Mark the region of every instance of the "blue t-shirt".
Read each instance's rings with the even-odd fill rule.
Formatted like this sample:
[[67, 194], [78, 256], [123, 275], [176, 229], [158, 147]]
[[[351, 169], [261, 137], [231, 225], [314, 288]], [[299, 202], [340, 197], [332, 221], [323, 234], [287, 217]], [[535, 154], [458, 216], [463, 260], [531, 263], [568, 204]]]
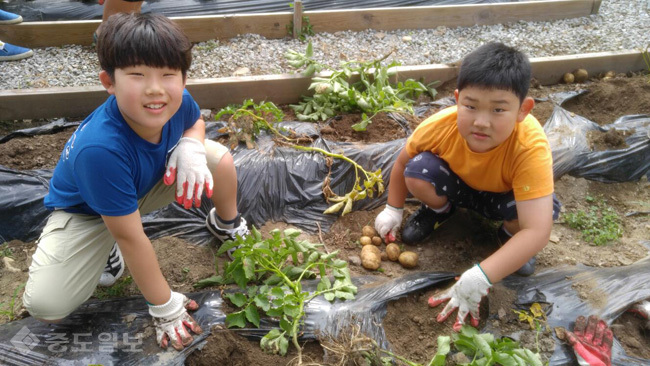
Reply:
[[189, 93], [185, 90], [180, 108], [163, 127], [160, 143], [156, 144], [144, 140], [131, 129], [119, 111], [115, 97], [111, 96], [82, 122], [66, 144], [51, 179], [49, 192], [44, 199], [45, 206], [49, 209], [62, 209], [68, 212], [94, 215], [121, 216], [130, 214], [138, 210], [138, 200], [151, 190], [162, 178], [164, 174], [168, 155], [177, 144], [185, 130], [190, 129], [200, 117], [200, 109]]

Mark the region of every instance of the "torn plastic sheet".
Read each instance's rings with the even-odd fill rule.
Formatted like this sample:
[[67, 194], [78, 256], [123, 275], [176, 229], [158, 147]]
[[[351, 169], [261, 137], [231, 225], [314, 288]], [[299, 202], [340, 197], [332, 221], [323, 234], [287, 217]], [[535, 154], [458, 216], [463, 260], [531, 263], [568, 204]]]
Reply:
[[[650, 298], [650, 289], [647, 285], [647, 280], [650, 276], [650, 256], [629, 266], [606, 268], [587, 267], [583, 265], [549, 269], [529, 278], [510, 276], [503, 280], [504, 285], [513, 288], [517, 291], [517, 304], [526, 309], [534, 302], [550, 304], [547, 316], [548, 324], [551, 328], [562, 327], [571, 330], [578, 316], [598, 315], [610, 325], [613, 321], [634, 304], [642, 300]], [[557, 339], [553, 333], [556, 344], [555, 351], [550, 361], [551, 366], [574, 365], [576, 361], [571, 348]], [[612, 351], [612, 365], [649, 365], [650, 360], [628, 356], [616, 338]], [[603, 304], [594, 304], [580, 298], [580, 294], [576, 290], [577, 285], [589, 288], [591, 294], [602, 295]], [[489, 332], [497, 331], [496, 329], [486, 328]]]
[[[290, 12], [292, 1], [286, 0], [180, 0], [168, 1], [150, 0], [143, 3], [142, 12], [151, 12], [165, 15], [169, 17], [176, 16], [199, 16], [210, 15], [277, 12]], [[101, 19], [104, 9], [96, 1], [46, 0], [13, 0], [8, 3], [0, 3], [0, 9], [22, 15], [26, 21], [78, 20]], [[390, 7], [423, 6], [498, 3], [516, 2], [521, 0], [352, 0], [348, 1], [316, 0], [303, 0], [303, 7], [306, 11], [338, 9]]]
[[[564, 174], [607, 183], [633, 181], [640, 179], [644, 174], [650, 175], [650, 115], [630, 115], [621, 117], [612, 123], [607, 125], [601, 126], [583, 117], [568, 111], [559, 106], [564, 102], [587, 91], [559, 93], [550, 97], [555, 104], [552, 115], [546, 123], [544, 128], [552, 150], [554, 165], [554, 176], [557, 181]], [[587, 139], [588, 132], [593, 131], [606, 132], [610, 130], [633, 132], [624, 139], [628, 147], [620, 149], [593, 152]]]
[[[0, 361], [7, 365], [38, 364], [65, 365], [83, 363], [134, 365], [182, 365], [187, 356], [196, 349], [202, 347], [212, 326], [225, 323], [224, 303], [219, 291], [187, 294], [201, 306], [193, 315], [205, 332], [195, 337], [193, 344], [181, 352], [160, 349], [155, 343], [155, 333], [143, 297], [138, 297], [86, 303], [58, 325], [49, 325], [27, 318], [0, 326]], [[629, 266], [608, 268], [577, 266], [550, 269], [530, 277], [509, 276], [502, 283], [518, 292], [516, 305], [526, 309], [534, 302], [551, 304], [546, 318], [551, 328], [560, 326], [571, 330], [577, 315], [598, 315], [609, 324], [635, 303], [650, 298], [650, 288], [644, 285], [650, 273], [650, 257]], [[381, 325], [390, 301], [448, 283], [457, 274], [442, 272], [418, 272], [392, 280], [371, 276], [352, 278], [359, 291], [355, 300], [330, 303], [322, 297], [317, 297], [306, 305], [302, 340], [315, 339], [317, 334], [337, 335], [351, 324], [359, 324], [361, 332], [376, 340], [382, 348], [391, 349]], [[575, 365], [572, 348], [556, 339], [556, 347], [549, 364], [553, 366]], [[647, 365], [650, 361], [627, 355], [616, 339], [612, 351], [612, 364], [617, 365]], [[237, 333], [250, 339], [260, 339], [270, 330], [279, 326], [276, 321], [264, 317], [259, 328], [232, 329]], [[581, 299], [574, 286], [586, 283], [606, 299], [604, 304], [597, 306]], [[517, 335], [502, 334], [488, 322], [482, 331], [517, 339]], [[305, 281], [304, 291], [314, 291], [318, 281]]]
[[[181, 352], [160, 349], [155, 340], [155, 332], [143, 297], [135, 297], [102, 301], [88, 302], [58, 324], [44, 324], [31, 317], [0, 325], [0, 363], [11, 366], [40, 364], [55, 365], [99, 364], [108, 365], [182, 365], [188, 355], [204, 345], [213, 326], [225, 323], [224, 301], [219, 290], [189, 294], [201, 307], [191, 314], [205, 332], [200, 335], [194, 335], [194, 342]], [[386, 312], [388, 302], [410, 294], [452, 280], [456, 274], [439, 272], [415, 274], [388, 281], [377, 276], [368, 276], [352, 278], [359, 290], [355, 300], [330, 303], [321, 296], [315, 298], [305, 306], [305, 322], [301, 339], [316, 339], [316, 334], [337, 334], [346, 324], [347, 320], [354, 319], [364, 333], [372, 337], [383, 347], [389, 347], [381, 324]], [[263, 318], [259, 328], [232, 329], [246, 338], [258, 340], [272, 329], [279, 327], [279, 323], [269, 318]], [[303, 290], [314, 292], [319, 281], [305, 281]]]
[[59, 119], [41, 126], [17, 130], [10, 133], [0, 138], [0, 143], [4, 143], [16, 137], [27, 137], [31, 136], [49, 134], [53, 134], [63, 130], [70, 127], [78, 126], [81, 122], [69, 122], [64, 119]]

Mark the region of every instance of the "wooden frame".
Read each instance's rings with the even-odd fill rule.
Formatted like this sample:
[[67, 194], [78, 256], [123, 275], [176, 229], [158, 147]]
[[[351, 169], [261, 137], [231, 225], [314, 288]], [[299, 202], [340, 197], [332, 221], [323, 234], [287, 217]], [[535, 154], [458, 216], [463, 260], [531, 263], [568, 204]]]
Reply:
[[[601, 0], [548, 0], [506, 3], [442, 6], [428, 6], [393, 8], [380, 8], [316, 11], [302, 12], [309, 20], [314, 32], [334, 32], [348, 30], [357, 31], [371, 29], [386, 31], [400, 29], [428, 29], [443, 26], [450, 27], [497, 24], [516, 21], [545, 21], [587, 16], [598, 12]], [[180, 24], [192, 42], [200, 42], [212, 39], [229, 39], [239, 34], [252, 33], [275, 39], [287, 36], [287, 27], [295, 17], [291, 11], [278, 13], [242, 14], [211, 16], [177, 17], [173, 19]], [[100, 23], [100, 19], [89, 21], [27, 22], [16, 25], [0, 25], [0, 40], [25, 47], [38, 47], [61, 46], [67, 44], [91, 45], [93, 33]]]
[[[218, 109], [230, 104], [240, 104], [246, 99], [251, 98], [257, 101], [272, 101], [277, 104], [297, 103], [306, 92], [312, 78], [294, 74], [281, 74], [243, 77], [232, 77], [209, 79], [190, 79], [187, 84], [187, 88], [202, 108]], [[106, 99], [107, 95], [102, 85], [84, 87], [58, 87], [34, 89], [0, 90], [0, 120], [66, 117], [83, 119]], [[533, 76], [544, 85], [559, 83], [563, 74], [583, 67], [592, 75], [612, 70], [616, 72], [634, 72], [646, 69], [641, 51], [619, 51], [536, 58], [531, 59]], [[412, 78], [428, 83], [435, 81], [445, 82], [456, 78], [459, 67], [443, 64], [398, 67], [397, 77], [401, 80]]]

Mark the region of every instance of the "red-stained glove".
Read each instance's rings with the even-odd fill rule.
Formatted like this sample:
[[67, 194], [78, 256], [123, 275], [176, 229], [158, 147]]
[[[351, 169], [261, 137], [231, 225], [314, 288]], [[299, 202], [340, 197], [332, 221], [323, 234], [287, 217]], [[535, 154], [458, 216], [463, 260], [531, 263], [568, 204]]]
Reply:
[[98, 1], [99, 5], [103, 5], [104, 4], [104, 0], [100, 0]]
[[454, 310], [458, 309], [458, 315], [452, 329], [459, 332], [468, 314], [470, 315], [470, 322], [472, 326], [477, 327], [479, 323], [479, 308], [482, 297], [488, 294], [488, 290], [492, 285], [478, 264], [476, 265], [462, 274], [457, 282], [448, 290], [438, 295], [432, 297], [428, 300], [429, 306], [435, 307], [444, 302], [449, 301], [435, 319], [439, 322], [443, 322], [452, 314]]
[[587, 320], [584, 316], [579, 316], [576, 320], [573, 332], [566, 331], [564, 328], [557, 328], [556, 333], [559, 338], [568, 342], [572, 347], [577, 358], [579, 365], [584, 366], [611, 366], [611, 351], [613, 340], [613, 334], [607, 325], [605, 321], [592, 314]]
[[[628, 311], [645, 319], [646, 320], [650, 320], [650, 300], [645, 300], [638, 303], [631, 307]], [[645, 326], [650, 329], [650, 322]]]
[[166, 170], [163, 180], [166, 185], [171, 185], [176, 178], [176, 201], [186, 209], [191, 208], [193, 203], [195, 207], [200, 207], [203, 190], [205, 185], [207, 197], [211, 197], [213, 189], [213, 178], [207, 166], [206, 151], [203, 143], [193, 138], [187, 137], [182, 137], [172, 153], [167, 164]]
[[202, 330], [196, 322], [186, 311], [198, 309], [198, 304], [193, 300], [188, 299], [185, 295], [175, 292], [171, 292], [171, 296], [169, 301], [163, 305], [149, 306], [149, 312], [153, 319], [155, 325], [157, 342], [162, 348], [167, 348], [170, 343], [175, 350], [180, 350], [192, 343], [193, 338], [188, 331], [188, 329], [197, 334], [201, 334]]

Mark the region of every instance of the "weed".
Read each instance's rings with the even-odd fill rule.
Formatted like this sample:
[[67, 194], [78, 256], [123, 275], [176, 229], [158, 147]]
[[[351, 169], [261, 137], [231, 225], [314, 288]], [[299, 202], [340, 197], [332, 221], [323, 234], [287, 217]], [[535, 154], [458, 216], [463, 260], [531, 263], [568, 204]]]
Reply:
[[127, 276], [120, 279], [113, 285], [109, 287], [97, 287], [94, 294], [95, 297], [101, 300], [112, 298], [124, 297], [126, 296], [129, 285], [133, 283], [133, 280], [131, 276]]
[[[315, 33], [311, 24], [308, 16], [302, 16], [302, 25], [301, 29], [298, 33], [299, 40], [305, 41], [307, 38], [307, 36], [313, 36]], [[291, 22], [286, 25], [287, 34], [292, 37], [293, 33], [294, 23], [292, 19]], [[294, 4], [289, 4], [292, 6]]]
[[531, 329], [536, 330], [536, 342], [537, 352], [540, 353], [539, 340], [539, 335], [545, 332], [550, 332], [550, 329], [548, 325], [546, 315], [539, 303], [533, 303], [530, 307], [530, 312], [523, 310], [513, 310], [519, 317], [520, 323], [525, 321], [529, 323]]
[[621, 225], [621, 219], [614, 209], [608, 205], [604, 199], [596, 199], [588, 195], [585, 200], [590, 204], [587, 211], [581, 210], [574, 212], [567, 213], [565, 216], [565, 223], [570, 227], [581, 231], [583, 239], [597, 246], [605, 245], [616, 240], [621, 237], [622, 232]]
[[21, 290], [25, 287], [25, 283], [18, 285], [14, 291], [11, 300], [7, 303], [0, 303], [0, 315], [7, 317], [10, 322], [16, 319], [17, 314], [20, 309], [20, 305], [22, 304], [22, 301], [18, 300], [18, 295]]
[[195, 49], [201, 51], [209, 51], [207, 52], [213, 51], [218, 48], [219, 44], [219, 40], [209, 40], [201, 44], [196, 46]]
[[225, 115], [231, 115], [228, 121], [228, 126], [222, 131], [228, 133], [230, 146], [233, 150], [240, 141], [245, 142], [249, 149], [255, 148], [255, 142], [261, 130], [269, 130], [281, 135], [274, 126], [276, 122], [282, 121], [284, 114], [273, 102], [262, 102], [258, 104], [251, 99], [247, 99], [240, 105], [230, 105], [221, 109], [215, 116], [216, 121]]
[[0, 258], [3, 257], [8, 257], [12, 258], [13, 256], [13, 250], [8, 245], [8, 243], [2, 243], [4, 244], [0, 244]]

